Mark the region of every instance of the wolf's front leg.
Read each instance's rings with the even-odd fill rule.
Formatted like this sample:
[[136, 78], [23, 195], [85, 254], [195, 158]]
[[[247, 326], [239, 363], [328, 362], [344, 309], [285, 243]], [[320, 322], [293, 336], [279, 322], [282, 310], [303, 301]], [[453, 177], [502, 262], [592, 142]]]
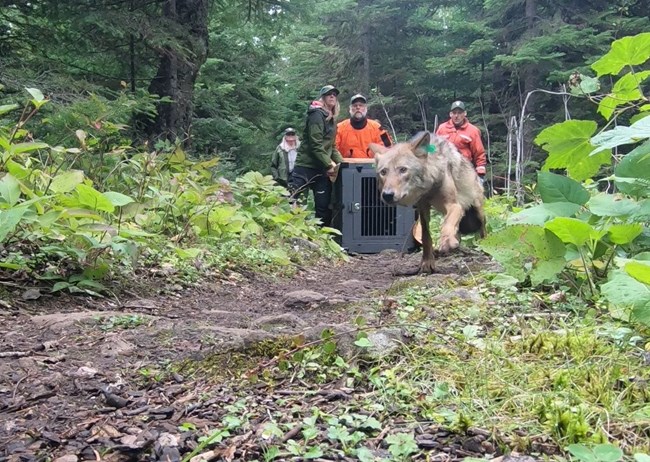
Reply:
[[431, 237], [429, 224], [430, 218], [430, 208], [428, 205], [425, 207], [417, 207], [420, 222], [422, 229], [422, 246], [423, 252], [422, 261], [420, 267], [420, 273], [433, 273], [435, 268], [435, 264], [433, 250], [433, 242]]
[[460, 242], [458, 236], [459, 224], [462, 218], [464, 212], [459, 203], [450, 203], [445, 205], [446, 213], [442, 224], [439, 248], [439, 252], [443, 254], [447, 253], [459, 247]]

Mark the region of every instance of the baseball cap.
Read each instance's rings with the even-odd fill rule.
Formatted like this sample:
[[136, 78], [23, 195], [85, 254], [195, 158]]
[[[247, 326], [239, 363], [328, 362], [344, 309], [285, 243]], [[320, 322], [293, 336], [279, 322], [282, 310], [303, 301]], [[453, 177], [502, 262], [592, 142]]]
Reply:
[[455, 109], [460, 109], [464, 111], [465, 111], [465, 105], [462, 101], [458, 100], [459, 101], [454, 101], [451, 105], [451, 109], [449, 110], [453, 111]]
[[284, 134], [287, 135], [294, 135], [296, 134], [296, 130], [290, 127], [289, 127], [285, 129]]
[[351, 98], [350, 103], [350, 104], [354, 104], [357, 101], [361, 101], [365, 104], [367, 104], [367, 100], [366, 97], [361, 94], [356, 94]]
[[339, 91], [335, 86], [331, 85], [324, 85], [326, 86], [322, 87], [319, 93], [319, 96], [323, 96], [327, 94], [328, 93], [335, 93], [336, 96], [338, 96], [340, 92]]

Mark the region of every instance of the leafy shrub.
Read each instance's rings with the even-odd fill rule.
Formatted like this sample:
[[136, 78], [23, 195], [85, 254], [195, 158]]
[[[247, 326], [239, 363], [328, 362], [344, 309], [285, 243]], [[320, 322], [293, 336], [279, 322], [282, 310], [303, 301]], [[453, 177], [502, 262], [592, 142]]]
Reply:
[[[32, 97], [17, 124], [0, 127], [0, 238], [2, 258], [1, 268], [56, 282], [54, 289], [95, 293], [104, 289], [98, 282], [135, 269], [139, 265], [173, 264], [183, 271], [214, 268], [222, 269], [239, 265], [278, 269], [291, 265], [291, 238], [300, 238], [314, 242], [318, 255], [342, 256], [340, 248], [304, 208], [290, 206], [285, 190], [274, 183], [271, 178], [252, 171], [233, 183], [216, 176], [219, 157], [201, 161], [190, 160], [180, 146], [161, 145], [155, 150], [136, 150], [127, 145], [115, 146], [121, 140], [122, 126], [105, 119], [103, 124], [112, 128], [101, 133], [76, 130], [75, 135], [80, 147], [66, 148], [35, 140], [24, 127], [40, 108], [48, 102], [38, 90], [28, 89]], [[18, 109], [17, 105], [0, 105], [0, 116]]]
[[[533, 285], [553, 284], [559, 275], [569, 287], [593, 300], [603, 297], [613, 309], [624, 310], [636, 320], [650, 326], [650, 231], [647, 225], [650, 218], [650, 105], [646, 104], [641, 84], [650, 77], [650, 71], [636, 71], [635, 66], [643, 65], [650, 60], [650, 32], [614, 41], [610, 51], [591, 66], [598, 77], [621, 74], [623, 70], [629, 71], [619, 77], [608, 94], [603, 97], [592, 96], [600, 87], [598, 79], [584, 76], [573, 78], [575, 94], [587, 97], [598, 104], [598, 112], [609, 122], [598, 132], [598, 122], [587, 120], [571, 120], [548, 127], [538, 135], [535, 141], [549, 153], [542, 172], [538, 173], [537, 188], [541, 201], [510, 217], [508, 226], [482, 242], [482, 248], [504, 264], [506, 271], [521, 282], [528, 281]], [[629, 126], [620, 124], [614, 128], [608, 129], [618, 117], [633, 111]], [[613, 183], [619, 192], [611, 193], [599, 191], [598, 182]], [[593, 181], [601, 174], [602, 167], [614, 164], [613, 175]], [[568, 176], [551, 173], [550, 169], [565, 169]], [[637, 146], [625, 155], [620, 153], [630, 145]]]

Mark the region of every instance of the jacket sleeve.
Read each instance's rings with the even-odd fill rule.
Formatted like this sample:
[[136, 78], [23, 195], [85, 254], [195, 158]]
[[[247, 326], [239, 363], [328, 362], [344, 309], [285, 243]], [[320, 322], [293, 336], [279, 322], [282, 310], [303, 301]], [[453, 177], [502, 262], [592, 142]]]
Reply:
[[274, 152], [272, 156], [270, 170], [271, 168], [271, 174], [274, 179], [278, 179], [279, 178], [279, 174], [278, 170], [280, 157], [280, 152], [279, 145]]
[[390, 147], [393, 143], [391, 138], [387, 130], [385, 130], [381, 125], [379, 129], [379, 134], [380, 142], [386, 147]]
[[343, 156], [337, 148], [338, 147], [334, 147], [333, 149], [332, 158], [333, 161], [338, 164], [342, 163], [344, 160]]
[[475, 127], [475, 134], [472, 138], [471, 148], [473, 163], [477, 169], [477, 173], [484, 175], [485, 173], [485, 167], [487, 163], [487, 160], [484, 147], [481, 138], [481, 133], [479, 129]]
[[[308, 143], [315, 158], [322, 166], [322, 168], [327, 169], [331, 167], [331, 161], [329, 153], [326, 150], [324, 146], [324, 124], [325, 122], [323, 114], [319, 111], [315, 111], [308, 114], [307, 131]], [[340, 158], [340, 154], [334, 147], [333, 149], [338, 155]]]

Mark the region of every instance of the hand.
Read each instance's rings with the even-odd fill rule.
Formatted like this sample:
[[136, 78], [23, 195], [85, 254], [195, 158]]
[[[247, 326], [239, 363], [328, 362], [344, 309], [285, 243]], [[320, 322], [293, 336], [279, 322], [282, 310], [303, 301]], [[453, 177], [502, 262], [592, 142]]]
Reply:
[[337, 181], [336, 180], [338, 173], [339, 165], [335, 163], [332, 160], [332, 165], [326, 172], [326, 173], [331, 182]]

